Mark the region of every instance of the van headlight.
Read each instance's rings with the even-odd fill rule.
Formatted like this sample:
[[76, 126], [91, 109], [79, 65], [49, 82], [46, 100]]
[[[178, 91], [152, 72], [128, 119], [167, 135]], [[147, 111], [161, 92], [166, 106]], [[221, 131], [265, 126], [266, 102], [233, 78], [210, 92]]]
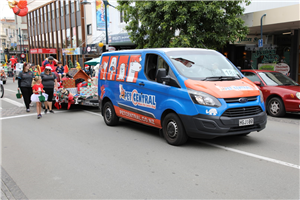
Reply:
[[300, 92], [297, 92], [296, 95], [297, 98], [300, 99]]
[[220, 107], [221, 105], [220, 101], [218, 99], [211, 95], [206, 93], [190, 89], [188, 89], [188, 92], [192, 100], [195, 104], [198, 104], [206, 106], [216, 107]]
[[260, 92], [260, 98], [262, 104], [264, 101], [263, 94], [261, 90], [259, 90]]

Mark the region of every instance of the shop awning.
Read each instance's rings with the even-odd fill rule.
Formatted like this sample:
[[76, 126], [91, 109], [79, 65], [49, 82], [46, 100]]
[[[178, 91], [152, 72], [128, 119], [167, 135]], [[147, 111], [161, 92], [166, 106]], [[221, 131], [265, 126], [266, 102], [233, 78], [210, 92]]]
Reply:
[[98, 58], [96, 58], [88, 61], [83, 64], [85, 64], [89, 65], [94, 66], [98, 64], [100, 64], [100, 57]]

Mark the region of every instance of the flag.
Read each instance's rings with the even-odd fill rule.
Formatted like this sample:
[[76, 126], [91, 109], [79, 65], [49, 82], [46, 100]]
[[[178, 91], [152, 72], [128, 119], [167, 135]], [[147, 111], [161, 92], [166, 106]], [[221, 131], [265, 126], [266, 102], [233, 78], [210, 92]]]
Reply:
[[64, 68], [64, 73], [68, 73], [69, 71], [69, 69], [67, 65], [65, 65]]

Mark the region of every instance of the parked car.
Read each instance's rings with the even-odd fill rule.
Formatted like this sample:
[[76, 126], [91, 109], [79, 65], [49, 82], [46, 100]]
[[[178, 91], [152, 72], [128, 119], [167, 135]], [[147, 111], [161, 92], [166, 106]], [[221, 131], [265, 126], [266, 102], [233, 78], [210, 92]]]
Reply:
[[279, 117], [284, 116], [286, 112], [300, 112], [300, 85], [288, 77], [279, 72], [272, 71], [266, 70], [242, 70], [242, 73], [249, 79], [255, 83], [259, 87], [263, 94], [267, 112], [270, 116]]

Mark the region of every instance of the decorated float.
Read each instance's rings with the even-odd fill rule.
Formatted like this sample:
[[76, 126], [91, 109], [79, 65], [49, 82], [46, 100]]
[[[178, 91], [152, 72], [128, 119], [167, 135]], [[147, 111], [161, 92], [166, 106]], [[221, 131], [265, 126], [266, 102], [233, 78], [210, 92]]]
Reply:
[[57, 109], [61, 108], [63, 103], [68, 103], [68, 109], [70, 109], [71, 105], [76, 104], [81, 105], [99, 107], [98, 98], [98, 85], [97, 81], [98, 73], [98, 65], [94, 68], [96, 73], [94, 77], [89, 76], [80, 68], [71, 68], [68, 72], [66, 76], [60, 80], [58, 90], [54, 94], [54, 101], [55, 101], [54, 105]]

